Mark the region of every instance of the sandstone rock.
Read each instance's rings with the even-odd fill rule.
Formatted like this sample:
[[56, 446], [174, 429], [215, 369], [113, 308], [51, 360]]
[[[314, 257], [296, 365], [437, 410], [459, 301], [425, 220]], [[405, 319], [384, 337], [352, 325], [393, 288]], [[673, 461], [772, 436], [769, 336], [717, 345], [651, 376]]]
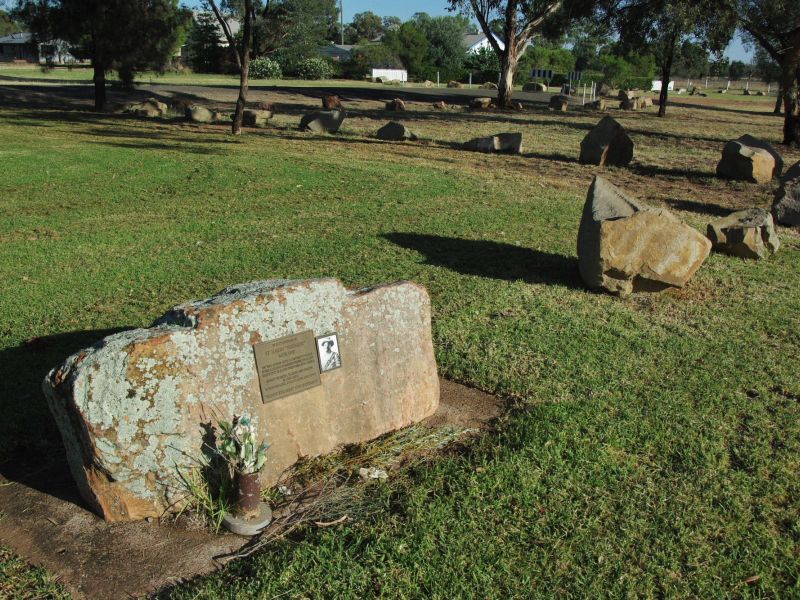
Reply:
[[406, 107], [404, 101], [398, 98], [395, 98], [385, 104], [385, 110], [394, 112], [405, 111]]
[[[743, 95], [748, 96], [752, 95], [751, 94], [751, 93], [748, 89], [744, 89], [746, 90], [743, 90]], [[720, 93], [725, 93], [726, 89], [725, 91], [721, 90], [720, 89]]]
[[243, 120], [242, 122], [244, 126], [262, 128], [267, 127], [269, 119], [271, 119], [273, 115], [272, 111], [265, 110], [247, 109], [243, 111]]
[[620, 90], [618, 93], [618, 97], [619, 101], [632, 100], [635, 98], [637, 93], [636, 90]]
[[776, 222], [782, 225], [789, 226], [800, 226], [800, 162], [793, 165], [784, 175], [781, 179], [780, 186], [776, 193], [772, 208], [772, 213]]
[[412, 132], [403, 124], [397, 121], [393, 121], [388, 123], [379, 129], [376, 134], [379, 139], [395, 141], [410, 140], [416, 140], [417, 136]]
[[555, 95], [550, 98], [549, 105], [549, 109], [564, 112], [568, 111], [569, 101], [568, 96], [560, 95]]
[[[218, 419], [230, 420], [233, 415], [250, 414], [258, 430], [271, 444], [260, 480], [265, 487], [275, 484], [282, 472], [302, 457], [324, 454], [343, 444], [362, 442], [423, 419], [437, 410], [439, 387], [430, 329], [430, 302], [425, 289], [407, 281], [349, 292], [335, 278], [301, 281], [265, 281], [234, 286], [209, 299], [175, 307], [152, 327], [118, 333], [72, 356], [46, 376], [43, 387], [66, 447], [69, 464], [81, 494], [92, 508], [109, 521], [144, 519], [179, 510], [184, 504], [185, 488], [180, 478], [197, 469]], [[310, 330], [319, 335], [337, 331], [342, 367], [322, 374], [321, 385], [284, 398], [262, 403], [252, 344]]]
[[764, 150], [770, 154], [775, 162], [775, 168], [773, 172], [773, 177], [779, 177], [782, 175], [784, 166], [784, 157], [769, 143], [754, 137], [748, 134], [744, 134], [736, 140], [749, 147]]
[[600, 97], [604, 97], [611, 96], [611, 88], [608, 84], [604, 83], [602, 83], [597, 87], [597, 92]]
[[640, 108], [648, 108], [653, 106], [654, 104], [652, 98], [647, 96], [639, 98]]
[[580, 225], [577, 244], [580, 274], [588, 287], [624, 296], [634, 292], [662, 291], [670, 287], [683, 287], [707, 258], [711, 248], [711, 242], [697, 231], [682, 222], [669, 211], [651, 208], [624, 193], [601, 177], [595, 177], [589, 189]]
[[479, 97], [471, 100], [469, 106], [473, 109], [487, 109], [491, 107], [492, 103], [492, 98], [488, 97]]
[[439, 110], [444, 110], [448, 107], [447, 106], [446, 102], [442, 100], [432, 103], [432, 108]]
[[579, 161], [583, 164], [622, 166], [627, 166], [633, 158], [634, 144], [623, 127], [610, 116], [606, 116], [590, 131], [582, 141]]
[[434, 82], [429, 80], [425, 80], [423, 83], [423, 86], [427, 88], [431, 88], [435, 87], [435, 83]]
[[780, 242], [774, 227], [773, 219], [769, 212], [759, 207], [747, 210], [735, 212], [725, 217], [709, 223], [707, 229], [707, 236], [711, 241], [714, 250], [741, 257], [756, 259], [765, 258], [777, 251], [780, 246]]
[[589, 104], [590, 108], [597, 110], [603, 111], [607, 110], [608, 106], [607, 105], [607, 101], [603, 98], [599, 98]]
[[500, 133], [495, 135], [487, 137], [480, 137], [470, 140], [463, 145], [465, 149], [473, 151], [489, 153], [503, 153], [520, 154], [522, 150], [522, 133]]
[[328, 110], [341, 109], [343, 108], [340, 98], [336, 95], [326, 95], [322, 97], [322, 106], [324, 110]]
[[185, 118], [191, 122], [200, 123], [210, 123], [214, 121], [214, 113], [207, 108], [199, 105], [193, 105], [185, 109]]
[[307, 130], [319, 133], [337, 133], [346, 116], [345, 111], [334, 110], [332, 111], [317, 111], [306, 114], [301, 120], [300, 125], [300, 129]]
[[448, 82], [447, 87], [450, 88], [462, 88], [463, 86], [460, 82], [452, 80]]
[[539, 82], [529, 82], [523, 85], [523, 92], [547, 92], [548, 90], [547, 86], [543, 83]]
[[721, 158], [716, 169], [718, 177], [762, 183], [768, 183], [773, 177], [775, 170], [775, 159], [766, 150], [749, 146], [739, 140], [733, 140], [726, 143], [723, 149]]
[[186, 110], [192, 107], [193, 103], [189, 101], [178, 98], [174, 98], [169, 102], [169, 106], [170, 110], [180, 114], [185, 114]]
[[126, 107], [125, 112], [133, 114], [137, 116], [152, 118], [165, 116], [168, 111], [168, 107], [165, 103], [161, 102], [154, 98], [150, 98], [141, 102], [131, 104]]
[[498, 88], [497, 84], [492, 82], [486, 82], [480, 85], [480, 89], [482, 89], [497, 90]]

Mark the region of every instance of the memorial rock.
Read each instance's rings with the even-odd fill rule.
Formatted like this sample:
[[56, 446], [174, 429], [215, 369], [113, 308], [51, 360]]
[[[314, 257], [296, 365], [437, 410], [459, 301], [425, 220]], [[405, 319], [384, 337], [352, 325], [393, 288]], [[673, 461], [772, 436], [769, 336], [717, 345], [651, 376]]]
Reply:
[[744, 258], [757, 259], [765, 258], [777, 251], [780, 246], [780, 242], [774, 227], [773, 219], [769, 212], [761, 208], [755, 208], [747, 210], [735, 212], [727, 216], [709, 223], [707, 229], [707, 237], [711, 240], [714, 250]]
[[268, 126], [268, 121], [272, 118], [273, 114], [272, 110], [256, 109], [247, 109], [243, 111], [243, 125], [249, 127], [264, 128]]
[[341, 125], [345, 118], [346, 114], [344, 111], [336, 110], [330, 111], [314, 111], [303, 116], [300, 123], [300, 129], [312, 131], [318, 133], [336, 133], [340, 129]]
[[624, 297], [634, 292], [651, 292], [662, 291], [670, 287], [682, 287], [691, 278], [707, 257], [711, 249], [711, 243], [706, 237], [682, 222], [670, 212], [650, 207], [627, 195], [601, 177], [595, 177], [589, 189], [580, 224], [577, 247], [580, 274], [587, 286], [593, 289], [601, 289]]
[[385, 110], [393, 112], [401, 112], [406, 111], [406, 106], [403, 100], [398, 98], [392, 100], [385, 103]]
[[783, 174], [784, 159], [780, 152], [777, 151], [774, 146], [769, 143], [747, 134], [738, 137], [737, 141], [749, 147], [763, 150], [770, 154], [775, 162], [775, 167], [773, 173], [773, 177], [779, 177]]
[[464, 148], [468, 150], [487, 153], [503, 153], [520, 154], [522, 150], [522, 133], [500, 133], [492, 136], [475, 138], [468, 141], [464, 144]]
[[[430, 301], [426, 289], [407, 281], [351, 291], [334, 278], [300, 281], [272, 280], [233, 286], [208, 299], [176, 306], [150, 328], [117, 333], [75, 354], [47, 375], [42, 386], [66, 447], [69, 466], [82, 496], [94, 510], [111, 522], [139, 519], [176, 511], [183, 507], [186, 491], [181, 478], [200, 466], [217, 422], [245, 413], [251, 415], [260, 433], [271, 444], [261, 478], [264, 486], [274, 485], [283, 471], [302, 457], [325, 454], [342, 444], [362, 442], [429, 417], [438, 407], [439, 385], [432, 345]], [[338, 346], [331, 341], [333, 332], [338, 335]]]
[[491, 107], [493, 100], [489, 97], [479, 97], [471, 100], [469, 106], [473, 109], [487, 109]]
[[565, 112], [568, 110], [569, 102], [569, 98], [564, 95], [555, 95], [550, 98], [549, 104], [549, 108], [556, 111]]
[[634, 144], [622, 125], [609, 116], [605, 116], [582, 140], [579, 162], [583, 164], [622, 166], [627, 166], [633, 158]]
[[784, 175], [781, 179], [780, 186], [776, 193], [772, 208], [772, 213], [776, 222], [782, 225], [795, 227], [800, 226], [800, 162], [793, 165]]
[[417, 136], [402, 123], [395, 121], [391, 121], [379, 129], [376, 134], [379, 139], [393, 141], [412, 140], [416, 140]]
[[776, 160], [767, 150], [747, 144], [740, 140], [732, 140], [726, 143], [723, 149], [721, 158], [716, 169], [717, 176], [724, 178], [762, 183], [768, 183], [776, 173]]

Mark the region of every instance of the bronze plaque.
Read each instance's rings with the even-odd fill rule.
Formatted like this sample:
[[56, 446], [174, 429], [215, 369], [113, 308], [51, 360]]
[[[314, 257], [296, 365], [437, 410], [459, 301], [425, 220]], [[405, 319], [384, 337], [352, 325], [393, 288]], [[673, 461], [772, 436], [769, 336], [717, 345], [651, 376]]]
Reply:
[[253, 346], [263, 403], [266, 403], [305, 391], [321, 384], [320, 373], [314, 334], [311, 330], [273, 340], [258, 343]]

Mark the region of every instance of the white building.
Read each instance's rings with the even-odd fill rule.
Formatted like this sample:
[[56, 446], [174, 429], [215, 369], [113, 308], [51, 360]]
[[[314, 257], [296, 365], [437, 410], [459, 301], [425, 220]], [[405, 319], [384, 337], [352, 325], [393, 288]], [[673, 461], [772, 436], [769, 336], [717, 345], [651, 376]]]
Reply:
[[[463, 36], [464, 45], [467, 47], [467, 53], [473, 53], [477, 52], [483, 48], [491, 49], [491, 45], [488, 38], [482, 33], [470, 33]], [[504, 42], [497, 36], [493, 34], [493, 36], [501, 49], [504, 49]]]

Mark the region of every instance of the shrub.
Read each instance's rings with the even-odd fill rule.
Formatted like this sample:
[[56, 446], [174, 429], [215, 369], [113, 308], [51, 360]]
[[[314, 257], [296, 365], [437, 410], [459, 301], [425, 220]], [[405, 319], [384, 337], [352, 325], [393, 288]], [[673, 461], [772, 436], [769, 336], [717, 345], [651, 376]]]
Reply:
[[332, 65], [326, 59], [319, 57], [305, 59], [298, 62], [297, 67], [297, 74], [300, 78], [309, 80], [330, 79], [334, 72]]
[[250, 76], [256, 79], [282, 79], [282, 69], [280, 64], [275, 60], [265, 57], [258, 57], [250, 63]]

